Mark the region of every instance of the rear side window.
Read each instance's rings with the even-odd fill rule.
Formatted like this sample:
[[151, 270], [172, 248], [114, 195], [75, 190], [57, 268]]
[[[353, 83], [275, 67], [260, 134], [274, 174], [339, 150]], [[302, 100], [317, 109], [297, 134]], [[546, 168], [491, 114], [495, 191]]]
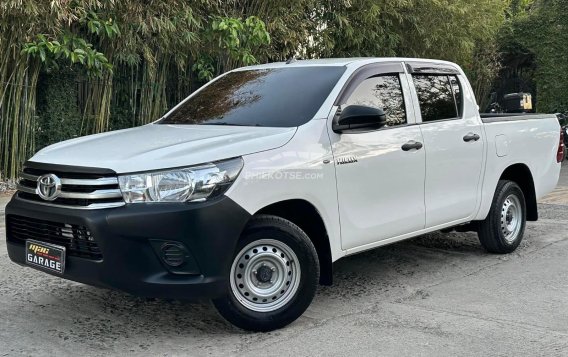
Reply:
[[433, 121], [460, 118], [462, 114], [462, 106], [463, 100], [461, 87], [457, 76], [437, 75], [414, 75], [413, 78], [419, 102], [423, 122], [429, 122]]
[[381, 75], [368, 78], [361, 82], [345, 102], [345, 105], [362, 105], [374, 107], [381, 109], [385, 112], [387, 121], [389, 127], [406, 124], [407, 120], [402, 89], [398, 75]]
[[184, 102], [158, 123], [163, 124], [194, 124], [217, 125], [284, 127], [294, 127], [302, 125], [312, 119], [330, 93], [345, 70], [345, 67], [319, 66], [311, 66], [237, 71], [229, 73], [210, 84]]

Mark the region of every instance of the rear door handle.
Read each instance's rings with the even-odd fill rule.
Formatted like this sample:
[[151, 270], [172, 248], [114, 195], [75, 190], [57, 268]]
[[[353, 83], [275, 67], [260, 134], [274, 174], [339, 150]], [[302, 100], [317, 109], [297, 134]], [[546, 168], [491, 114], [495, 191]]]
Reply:
[[413, 149], [420, 150], [423, 146], [424, 145], [420, 142], [414, 141], [415, 140], [410, 140], [410, 141], [406, 143], [401, 147], [403, 151], [409, 151]]
[[480, 136], [478, 134], [472, 133], [471, 132], [469, 133], [463, 137], [464, 142], [478, 141], [480, 138]]

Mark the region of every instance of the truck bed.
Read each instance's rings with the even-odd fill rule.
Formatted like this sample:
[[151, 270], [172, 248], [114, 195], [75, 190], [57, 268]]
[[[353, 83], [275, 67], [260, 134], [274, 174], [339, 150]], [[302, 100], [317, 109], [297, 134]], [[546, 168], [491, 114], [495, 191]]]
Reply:
[[534, 183], [535, 195], [537, 199], [553, 190], [557, 183], [560, 167], [556, 160], [560, 127], [555, 115], [547, 114], [522, 114], [506, 113], [504, 114], [481, 114], [486, 136], [486, 168], [482, 191], [483, 202], [478, 219], [484, 219], [489, 209], [497, 183], [505, 169], [513, 165], [521, 164], [529, 169], [531, 173], [530, 179]]

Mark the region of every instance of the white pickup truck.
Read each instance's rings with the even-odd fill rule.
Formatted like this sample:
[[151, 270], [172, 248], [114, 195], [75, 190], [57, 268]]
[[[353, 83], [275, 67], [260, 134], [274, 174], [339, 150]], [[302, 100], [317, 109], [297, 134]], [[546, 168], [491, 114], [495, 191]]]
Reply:
[[537, 199], [556, 187], [564, 148], [560, 127], [555, 115], [480, 116], [469, 81], [457, 65], [444, 61], [392, 58], [291, 61], [237, 69], [216, 78], [150, 125], [74, 139], [42, 149], [25, 164], [16, 194], [6, 208], [8, 254], [12, 260], [64, 278], [142, 296], [184, 299], [211, 298], [222, 316], [235, 325], [248, 330], [265, 331], [283, 327], [298, 318], [312, 302], [318, 283], [332, 283], [332, 263], [343, 257], [438, 230], [452, 228], [477, 231], [482, 245], [490, 253], [509, 253], [516, 249], [523, 236], [526, 220], [537, 221]]

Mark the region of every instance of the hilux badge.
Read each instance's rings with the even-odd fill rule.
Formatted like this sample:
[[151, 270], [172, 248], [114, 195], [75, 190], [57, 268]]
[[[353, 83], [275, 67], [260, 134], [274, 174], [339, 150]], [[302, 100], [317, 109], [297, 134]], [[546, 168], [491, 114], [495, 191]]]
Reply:
[[43, 199], [48, 201], [52, 201], [56, 199], [59, 195], [61, 191], [61, 181], [56, 175], [52, 174], [46, 174], [39, 177], [37, 183], [37, 192], [39, 196]]
[[358, 161], [358, 159], [356, 157], [352, 156], [348, 157], [344, 157], [338, 158], [336, 162], [338, 164], [336, 165], [341, 165], [353, 163], [357, 163]]

